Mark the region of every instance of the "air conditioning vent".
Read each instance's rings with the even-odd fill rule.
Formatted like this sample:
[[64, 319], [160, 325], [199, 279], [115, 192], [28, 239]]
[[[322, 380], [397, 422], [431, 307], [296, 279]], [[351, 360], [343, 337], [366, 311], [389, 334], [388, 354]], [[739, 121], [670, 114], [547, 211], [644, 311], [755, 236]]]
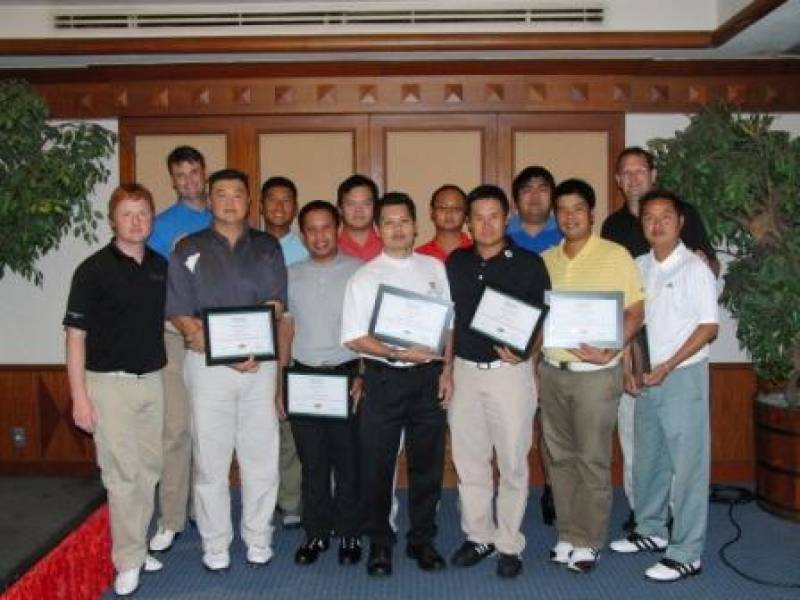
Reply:
[[84, 13], [56, 14], [53, 18], [54, 28], [61, 30], [116, 30], [125, 29], [142, 30], [162, 28], [228, 28], [306, 26], [320, 26], [334, 29], [338, 26], [412, 25], [527, 24], [601, 24], [604, 19], [604, 8], [598, 4], [593, 6], [554, 8], [513, 8], [401, 10], [326, 10], [258, 12], [158, 13]]

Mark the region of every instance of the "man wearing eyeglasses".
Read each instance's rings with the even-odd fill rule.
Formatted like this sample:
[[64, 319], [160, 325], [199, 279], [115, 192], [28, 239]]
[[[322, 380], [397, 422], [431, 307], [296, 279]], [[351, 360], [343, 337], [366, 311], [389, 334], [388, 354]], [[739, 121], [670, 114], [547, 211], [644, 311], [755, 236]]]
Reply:
[[466, 195], [461, 188], [453, 184], [445, 184], [435, 190], [431, 196], [430, 209], [430, 215], [435, 228], [435, 235], [429, 242], [416, 248], [416, 252], [434, 257], [444, 262], [451, 252], [459, 248], [469, 248], [472, 244], [472, 240], [463, 229], [466, 218]]

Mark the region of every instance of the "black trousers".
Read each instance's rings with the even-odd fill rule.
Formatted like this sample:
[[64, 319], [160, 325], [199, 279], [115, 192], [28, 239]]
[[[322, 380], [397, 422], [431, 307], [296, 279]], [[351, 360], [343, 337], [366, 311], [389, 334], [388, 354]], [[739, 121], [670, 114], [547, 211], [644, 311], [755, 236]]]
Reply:
[[[332, 531], [341, 536], [355, 536], [360, 535], [358, 433], [356, 418], [352, 415], [346, 420], [292, 417], [291, 425], [297, 451], [302, 467], [302, 491], [303, 523], [307, 537], [328, 537]], [[357, 367], [355, 363], [348, 363], [327, 370], [332, 373], [353, 374]], [[319, 370], [295, 363], [295, 370]]]
[[367, 361], [365, 372], [365, 397], [362, 401], [359, 419], [360, 426], [362, 494], [367, 520], [367, 533], [374, 544], [388, 545], [394, 542], [394, 535], [389, 522], [393, 479], [401, 434], [405, 429], [405, 448], [408, 468], [410, 529], [407, 535], [408, 542], [415, 545], [430, 542], [436, 535], [436, 514], [442, 486], [446, 425], [446, 411], [441, 408], [437, 396], [441, 364], [433, 363], [407, 368], [395, 368], [376, 361]]

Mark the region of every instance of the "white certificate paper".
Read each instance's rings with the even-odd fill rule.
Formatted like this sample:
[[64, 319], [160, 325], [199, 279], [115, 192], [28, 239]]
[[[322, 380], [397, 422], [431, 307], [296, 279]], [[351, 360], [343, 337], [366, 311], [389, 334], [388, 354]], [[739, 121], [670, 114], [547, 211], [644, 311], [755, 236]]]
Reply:
[[383, 341], [403, 347], [424, 346], [431, 349], [438, 355], [442, 355], [445, 338], [445, 332], [449, 325], [453, 310], [450, 302], [389, 286], [380, 285], [374, 311], [371, 322], [370, 334]]
[[349, 383], [347, 375], [329, 374], [321, 374], [287, 371], [286, 390], [287, 413], [290, 415], [347, 419], [349, 414]]
[[486, 287], [470, 324], [470, 328], [509, 348], [525, 354], [543, 311], [539, 308], [491, 288]]
[[545, 322], [543, 347], [548, 348], [577, 348], [581, 343], [601, 348], [622, 348], [622, 332], [623, 296], [622, 292], [561, 292], [551, 291], [546, 294], [546, 300], [549, 304], [549, 312]]
[[205, 315], [206, 352], [208, 364], [224, 364], [246, 359], [251, 356], [260, 359], [274, 358], [275, 352], [273, 323], [274, 313], [272, 307], [261, 306], [240, 308], [208, 309]]

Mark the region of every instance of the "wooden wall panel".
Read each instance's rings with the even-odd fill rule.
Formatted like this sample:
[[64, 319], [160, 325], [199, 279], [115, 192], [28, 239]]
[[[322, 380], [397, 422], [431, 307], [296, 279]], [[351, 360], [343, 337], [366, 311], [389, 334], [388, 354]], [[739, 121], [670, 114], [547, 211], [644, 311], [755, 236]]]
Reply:
[[[70, 417], [70, 404], [65, 367], [56, 365], [40, 366], [0, 366], [0, 474], [20, 474], [45, 473], [84, 474], [95, 470], [92, 439], [75, 428]], [[749, 364], [711, 364], [711, 403], [712, 481], [750, 481], [754, 479], [753, 400], [756, 389], [754, 372]], [[537, 444], [529, 456], [532, 483], [539, 485], [543, 482]], [[25, 426], [28, 439], [28, 446], [20, 451], [11, 446], [11, 428]], [[621, 485], [621, 457], [615, 440], [613, 456], [613, 479], [616, 485]], [[455, 472], [448, 452], [445, 467], [445, 482], [448, 487], [456, 485]], [[401, 482], [405, 482], [405, 474], [401, 470]]]

